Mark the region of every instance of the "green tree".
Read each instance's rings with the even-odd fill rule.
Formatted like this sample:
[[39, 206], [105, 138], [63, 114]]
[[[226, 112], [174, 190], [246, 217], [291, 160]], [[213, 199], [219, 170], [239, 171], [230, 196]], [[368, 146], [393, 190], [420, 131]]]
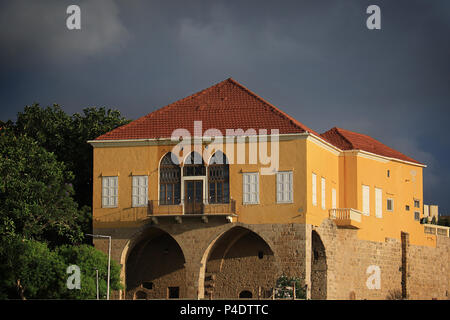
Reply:
[[295, 284], [296, 299], [306, 299], [306, 292], [304, 283], [301, 278], [294, 277], [290, 277], [283, 275], [277, 279], [276, 286], [276, 293], [275, 298], [293, 298], [293, 289]]
[[54, 299], [60, 297], [60, 293], [63, 289], [64, 273], [64, 267], [63, 260], [53, 251], [49, 249], [46, 243], [33, 240], [20, 239], [20, 237], [10, 237], [6, 239], [3, 239], [0, 251], [1, 262], [0, 269], [0, 298], [32, 299], [41, 298]]
[[[106, 298], [107, 292], [107, 272], [108, 256], [102, 252], [89, 245], [71, 246], [66, 245], [57, 249], [58, 254], [67, 266], [74, 264], [80, 268], [81, 276], [81, 289], [67, 289], [61, 294], [61, 298], [70, 299], [96, 299], [96, 270], [98, 270], [99, 276], [99, 293], [100, 299]], [[111, 259], [110, 286], [110, 295], [113, 290], [123, 289], [120, 281], [120, 267], [118, 263]]]
[[87, 142], [119, 126], [129, 123], [131, 121], [121, 116], [120, 111], [103, 108], [90, 107], [84, 109], [82, 113], [76, 113], [71, 116], [67, 115], [59, 105], [43, 108], [36, 104], [25, 107], [23, 112], [18, 112], [17, 121], [13, 124], [9, 122], [3, 125], [12, 126], [17, 134], [24, 134], [36, 140], [38, 144], [56, 155], [58, 160], [64, 162], [68, 170], [74, 173], [73, 186], [75, 193], [73, 197], [83, 212], [81, 224], [82, 230], [86, 233], [91, 231], [92, 183], [92, 176], [93, 154], [92, 148]]
[[70, 243], [79, 242], [83, 237], [79, 226], [80, 218], [76, 202], [72, 199], [73, 191], [71, 184], [73, 175], [64, 164], [56, 159], [55, 155], [47, 151], [31, 138], [12, 134], [10, 129], [0, 130], [0, 238], [18, 236], [23, 239], [32, 239], [40, 241], [47, 240], [53, 246], [63, 243]]
[[[102, 252], [89, 245], [65, 245], [52, 250], [43, 242], [21, 239], [17, 237], [12, 237], [3, 242], [0, 251], [1, 262], [0, 269], [0, 299], [96, 299], [96, 268], [99, 272], [99, 292], [100, 298], [105, 298], [107, 290], [107, 270], [108, 256]], [[67, 268], [71, 265], [77, 265], [80, 269], [80, 276], [81, 284], [80, 289], [68, 289], [67, 280], [71, 274], [67, 274]], [[111, 271], [110, 290], [118, 290], [122, 288], [120, 281], [120, 266], [112, 259], [111, 264]]]

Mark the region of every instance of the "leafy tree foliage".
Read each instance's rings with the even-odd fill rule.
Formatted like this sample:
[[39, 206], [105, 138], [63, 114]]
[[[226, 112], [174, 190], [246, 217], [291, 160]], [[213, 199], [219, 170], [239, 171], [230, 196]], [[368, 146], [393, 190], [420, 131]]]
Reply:
[[[79, 290], [75, 289], [70, 290], [66, 289], [60, 296], [67, 299], [96, 299], [96, 290], [97, 286], [96, 281], [96, 270], [98, 270], [99, 286], [99, 296], [101, 300], [107, 297], [107, 272], [108, 256], [102, 252], [89, 245], [73, 246], [66, 246], [59, 247], [57, 250], [58, 255], [62, 258], [66, 266], [74, 264], [80, 267], [81, 275], [81, 287]], [[110, 273], [110, 295], [113, 290], [123, 289], [120, 282], [120, 266], [113, 260], [111, 260]]]
[[46, 243], [33, 240], [20, 239], [19, 237], [11, 237], [3, 240], [0, 255], [2, 262], [0, 266], [0, 298], [18, 298], [22, 299], [45, 298], [52, 299], [59, 298], [63, 288], [64, 270], [63, 260], [54, 252], [49, 249]]
[[[87, 239], [83, 234], [91, 231], [92, 171], [92, 147], [86, 142], [130, 121], [123, 118], [118, 111], [95, 108], [84, 109], [82, 114], [67, 115], [57, 104], [43, 109], [37, 103], [18, 114], [17, 121], [0, 122], [0, 298], [19, 298], [26, 299], [65, 298], [88, 299], [96, 297], [96, 277], [95, 268], [99, 270], [99, 281], [101, 297], [106, 295], [107, 256], [91, 246], [78, 244]], [[67, 277], [66, 268], [71, 264], [79, 265], [81, 272], [81, 290], [68, 290], [66, 284]], [[111, 260], [111, 290], [120, 289], [120, 266]]]
[[92, 186], [92, 175], [93, 153], [92, 148], [87, 142], [109, 131], [130, 121], [121, 116], [120, 111], [108, 109], [92, 107], [84, 109], [82, 113], [76, 113], [71, 116], [67, 115], [59, 105], [43, 108], [36, 104], [26, 106], [23, 112], [19, 112], [15, 124], [5, 122], [5, 126], [13, 127], [16, 134], [24, 134], [36, 140], [38, 144], [56, 155], [57, 159], [65, 164], [70, 171], [74, 173], [73, 186], [75, 192], [74, 197], [80, 209], [84, 212], [82, 226], [83, 232], [90, 232], [91, 228]]
[[306, 299], [306, 288], [302, 279], [295, 277], [290, 277], [283, 275], [277, 279], [276, 286], [276, 292], [275, 297], [280, 299], [293, 298], [293, 289], [295, 283], [295, 293], [296, 299]]
[[[0, 266], [0, 299], [12, 298], [21, 299], [96, 299], [96, 269], [99, 270], [99, 293], [100, 299], [106, 298], [107, 276], [107, 269], [108, 257], [102, 252], [89, 245], [65, 245], [52, 250], [43, 242], [22, 239], [14, 237], [3, 242], [0, 251], [2, 262]], [[74, 264], [80, 268], [81, 276], [81, 284], [80, 289], [68, 289], [67, 280], [70, 275], [66, 273], [67, 267]], [[121, 290], [120, 277], [120, 266], [112, 259], [111, 266], [110, 290]]]
[[9, 129], [0, 130], [0, 237], [20, 235], [23, 239], [47, 240], [53, 245], [61, 243], [71, 243], [79, 241], [82, 236], [79, 224], [79, 214], [76, 202], [72, 199], [73, 191], [71, 183], [74, 174], [67, 170], [64, 164], [56, 159], [55, 155], [47, 151], [30, 138], [25, 136], [14, 136]]

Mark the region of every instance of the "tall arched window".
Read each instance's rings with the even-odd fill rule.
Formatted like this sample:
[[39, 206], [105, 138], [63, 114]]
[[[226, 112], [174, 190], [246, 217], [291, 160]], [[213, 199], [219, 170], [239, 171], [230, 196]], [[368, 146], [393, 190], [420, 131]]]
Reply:
[[203, 160], [202, 156], [199, 153], [195, 152], [191, 152], [186, 159], [184, 163], [184, 168], [183, 175], [186, 176], [205, 176], [206, 174], [206, 169]]
[[181, 169], [178, 162], [176, 156], [169, 152], [165, 155], [161, 161], [160, 168], [160, 204], [163, 205], [180, 204], [181, 184]]
[[229, 164], [227, 159], [224, 153], [220, 151], [216, 151], [210, 161], [208, 169], [208, 175], [209, 197], [209, 203], [229, 203]]

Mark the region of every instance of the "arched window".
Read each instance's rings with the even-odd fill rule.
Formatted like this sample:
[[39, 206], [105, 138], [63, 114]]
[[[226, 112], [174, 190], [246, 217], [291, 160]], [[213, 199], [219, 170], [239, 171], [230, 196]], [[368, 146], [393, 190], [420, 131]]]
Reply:
[[161, 161], [160, 168], [160, 205], [171, 205], [180, 203], [181, 185], [181, 169], [178, 162], [176, 156], [169, 152], [165, 155]]
[[229, 203], [229, 166], [228, 161], [224, 153], [220, 151], [216, 151], [210, 161], [208, 169], [209, 200], [209, 203]]
[[136, 300], [147, 299], [147, 293], [143, 291], [137, 291], [135, 294], [135, 298]]
[[191, 152], [186, 159], [184, 163], [184, 170], [183, 172], [184, 176], [205, 176], [206, 174], [206, 169], [203, 160], [202, 156], [199, 153], [195, 152]]

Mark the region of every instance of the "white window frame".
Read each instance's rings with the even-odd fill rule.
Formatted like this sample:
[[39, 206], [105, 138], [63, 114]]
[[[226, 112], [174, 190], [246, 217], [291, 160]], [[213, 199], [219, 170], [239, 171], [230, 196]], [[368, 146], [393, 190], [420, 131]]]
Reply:
[[327, 209], [326, 208], [326, 180], [323, 176], [321, 179], [321, 205], [323, 210]]
[[337, 192], [335, 188], [332, 188], [332, 209], [336, 209], [337, 207]]
[[382, 197], [383, 199], [382, 193], [382, 189], [378, 188], [375, 188], [375, 216], [378, 218], [382, 218], [383, 214], [383, 204]]
[[312, 202], [313, 206], [317, 206], [317, 175], [314, 173], [312, 173]]
[[118, 176], [102, 176], [102, 208], [117, 208], [118, 206]]
[[[243, 173], [243, 204], [259, 204], [259, 174], [258, 172], [255, 172], [251, 173]], [[245, 187], [248, 186], [248, 188]]]
[[277, 203], [293, 203], [293, 172], [291, 171], [285, 171], [281, 172], [277, 172], [276, 177], [276, 185]]
[[[386, 211], [391, 212], [395, 211], [394, 210], [394, 199], [392, 198], [387, 198], [386, 201]], [[391, 209], [389, 209], [388, 204], [389, 201], [391, 201]]]
[[132, 207], [144, 207], [148, 206], [148, 176], [144, 175], [135, 175], [133, 176], [132, 177]]
[[370, 186], [364, 185], [362, 185], [362, 213], [367, 216], [370, 216]]

